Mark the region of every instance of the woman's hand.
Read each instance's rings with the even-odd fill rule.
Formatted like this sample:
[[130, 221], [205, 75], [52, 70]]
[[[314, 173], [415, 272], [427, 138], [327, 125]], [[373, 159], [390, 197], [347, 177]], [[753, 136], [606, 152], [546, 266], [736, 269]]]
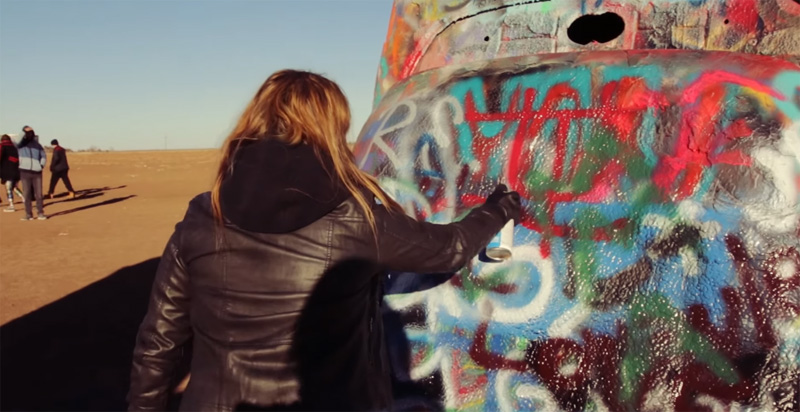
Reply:
[[522, 210], [521, 203], [521, 198], [518, 192], [512, 191], [508, 191], [508, 188], [503, 184], [499, 184], [493, 192], [486, 198], [486, 204], [491, 204], [499, 206], [503, 211], [505, 215], [506, 221], [513, 220], [515, 225], [519, 224], [521, 220], [521, 214]]

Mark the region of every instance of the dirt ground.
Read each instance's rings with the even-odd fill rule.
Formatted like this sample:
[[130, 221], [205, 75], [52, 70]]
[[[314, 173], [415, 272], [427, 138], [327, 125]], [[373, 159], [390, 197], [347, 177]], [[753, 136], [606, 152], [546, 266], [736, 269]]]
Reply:
[[[0, 213], [0, 326], [112, 274], [119, 269], [160, 255], [175, 225], [183, 216], [190, 200], [197, 194], [210, 189], [218, 160], [218, 150], [154, 151], [87, 153], [69, 153], [70, 177], [78, 196], [68, 201], [63, 183], [58, 183], [55, 200], [45, 199], [45, 214], [51, 218], [45, 221], [20, 221], [24, 214], [22, 203], [17, 199], [17, 213]], [[46, 170], [42, 190], [47, 191], [50, 175]], [[4, 187], [2, 193], [2, 209], [8, 205]]]

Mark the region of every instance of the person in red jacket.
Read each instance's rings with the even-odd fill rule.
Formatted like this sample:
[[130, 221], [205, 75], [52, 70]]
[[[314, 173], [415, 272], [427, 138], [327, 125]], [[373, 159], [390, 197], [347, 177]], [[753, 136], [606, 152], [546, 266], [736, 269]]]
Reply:
[[47, 196], [48, 198], [52, 199], [55, 188], [59, 180], [63, 180], [64, 183], [69, 193], [69, 198], [71, 199], [75, 197], [75, 193], [68, 175], [69, 168], [66, 151], [63, 147], [60, 146], [57, 139], [52, 139], [51, 144], [54, 148], [53, 157], [50, 167], [51, 175], [50, 184]]
[[22, 192], [16, 187], [20, 180], [19, 161], [19, 157], [17, 149], [9, 135], [5, 134], [0, 138], [0, 181], [6, 187], [9, 205], [4, 211], [9, 212], [13, 212], [16, 210], [14, 204], [13, 196], [15, 192], [22, 199]]

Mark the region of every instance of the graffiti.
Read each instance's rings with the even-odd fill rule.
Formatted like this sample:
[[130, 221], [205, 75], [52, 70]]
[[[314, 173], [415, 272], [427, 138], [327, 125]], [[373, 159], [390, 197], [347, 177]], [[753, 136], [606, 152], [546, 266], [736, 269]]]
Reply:
[[[446, 66], [458, 66], [472, 62], [549, 53], [602, 50], [667, 49], [728, 51], [798, 58], [800, 51], [800, 4], [793, 0], [723, 0], [719, 1], [691, 0], [626, 0], [622, 1], [586, 0], [531, 1], [511, 0], [472, 1], [463, 0], [422, 2], [409, 0], [396, 0], [393, 10], [378, 72], [375, 103], [395, 84], [417, 73]], [[619, 38], [604, 44], [593, 43], [581, 45], [571, 41], [566, 34], [566, 28], [581, 15], [602, 14], [607, 12], [618, 14], [625, 21], [625, 30]]]
[[800, 403], [800, 101], [800, 67], [784, 59], [743, 54], [675, 51], [598, 51], [512, 58], [425, 71], [395, 85], [384, 97], [363, 130], [355, 150], [360, 167], [378, 176], [385, 189], [413, 215], [434, 222], [456, 221], [487, 196], [497, 182], [504, 182], [523, 196], [523, 220], [514, 232], [512, 261], [488, 264], [477, 259], [445, 283], [427, 290], [388, 296], [387, 304], [400, 313], [420, 313], [404, 326], [411, 357], [411, 380], [441, 379], [440, 400], [447, 410], [659, 410], [796, 409]]
[[[760, 399], [754, 398], [760, 382], [776, 378], [760, 376], [754, 371], [789, 374], [776, 380], [785, 392], [797, 391], [790, 386], [800, 377], [797, 370], [785, 371], [768, 355], [777, 345], [774, 329], [764, 318], [771, 314], [786, 316], [785, 308], [769, 304], [772, 292], [759, 296], [754, 280], [754, 271], [741, 240], [732, 235], [725, 239], [730, 253], [738, 266], [744, 285], [744, 292], [725, 286], [721, 292], [727, 308], [724, 331], [717, 330], [709, 319], [707, 310], [700, 304], [691, 305], [685, 314], [678, 313], [662, 295], [640, 296], [647, 311], [635, 312], [619, 327], [615, 336], [599, 335], [586, 328], [581, 333], [582, 344], [575, 340], [563, 338], [553, 338], [529, 343], [524, 360], [511, 360], [489, 353], [486, 348], [487, 322], [479, 326], [469, 354], [480, 366], [489, 369], [504, 368], [535, 375], [553, 394], [560, 407], [566, 410], [583, 410], [593, 389], [599, 396], [598, 401], [611, 410], [625, 410], [623, 402], [634, 404], [636, 410], [646, 409], [646, 397], [661, 383], [668, 382], [672, 387], [671, 402], [676, 410], [694, 410], [711, 399], [724, 404], [758, 404]], [[749, 311], [754, 318], [757, 346], [746, 348], [740, 332], [746, 328], [742, 320], [742, 311]], [[564, 368], [572, 362], [572, 368]]]

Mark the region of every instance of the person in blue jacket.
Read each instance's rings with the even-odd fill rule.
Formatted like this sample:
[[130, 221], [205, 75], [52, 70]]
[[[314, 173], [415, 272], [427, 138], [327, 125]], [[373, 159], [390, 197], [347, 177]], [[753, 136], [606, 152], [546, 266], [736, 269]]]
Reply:
[[22, 220], [33, 220], [32, 205], [33, 198], [35, 197], [37, 205], [38, 220], [46, 220], [48, 216], [44, 215], [42, 184], [42, 173], [47, 161], [45, 150], [38, 141], [38, 137], [30, 126], [23, 127], [24, 136], [18, 146], [20, 176], [21, 178], [26, 216]]

